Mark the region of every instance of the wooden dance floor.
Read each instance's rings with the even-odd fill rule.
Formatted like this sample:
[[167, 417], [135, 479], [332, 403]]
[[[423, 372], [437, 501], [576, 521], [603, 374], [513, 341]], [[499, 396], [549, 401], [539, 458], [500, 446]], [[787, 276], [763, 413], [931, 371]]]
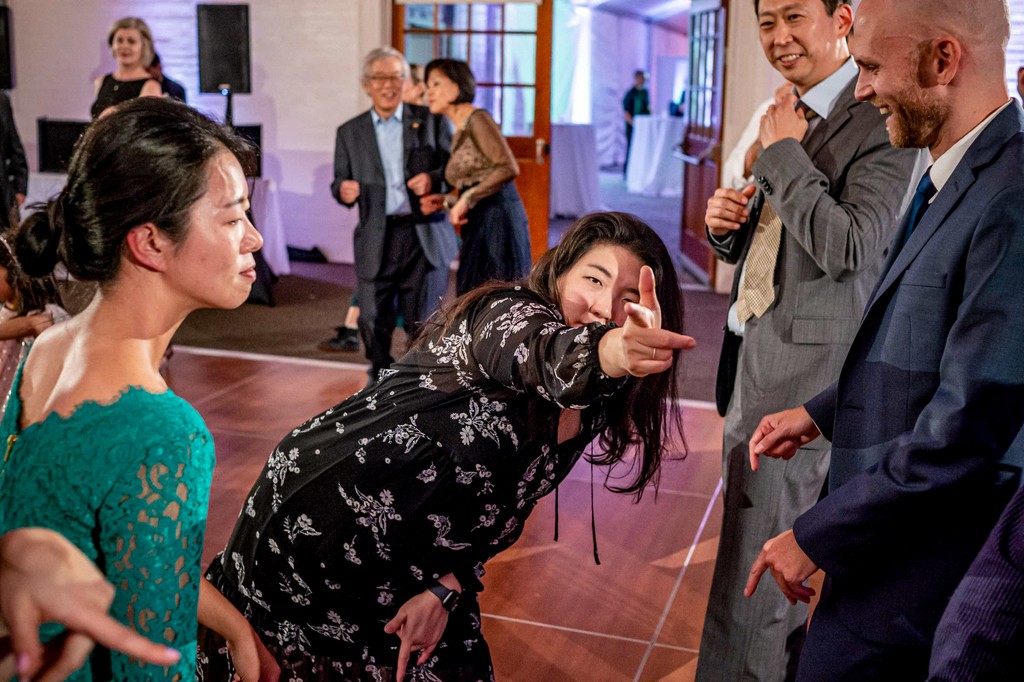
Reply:
[[[484, 631], [492, 651], [498, 680], [516, 682], [693, 680], [721, 517], [720, 460], [722, 421], [709, 403], [682, 403], [689, 454], [685, 460], [665, 462], [658, 499], [648, 491], [640, 504], [602, 489], [602, 470], [581, 461], [559, 490], [559, 541], [554, 541], [555, 496], [542, 499], [518, 544], [488, 563], [482, 602]], [[214, 436], [217, 454], [204, 556], [205, 564], [224, 546], [245, 496], [280, 437], [300, 422], [347, 397], [366, 383], [365, 366], [228, 353], [176, 346], [165, 373], [173, 390], [198, 408]], [[600, 565], [595, 565], [591, 532], [591, 490], [593, 494]]]

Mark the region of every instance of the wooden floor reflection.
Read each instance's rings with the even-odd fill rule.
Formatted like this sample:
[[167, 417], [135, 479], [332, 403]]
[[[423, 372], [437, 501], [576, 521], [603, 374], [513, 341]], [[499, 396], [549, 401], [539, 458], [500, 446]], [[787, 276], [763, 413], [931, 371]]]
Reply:
[[[544, 497], [528, 524], [519, 543], [489, 563], [482, 600], [485, 633], [492, 650], [498, 679], [519, 682], [659, 680], [692, 681], [721, 519], [720, 478], [721, 420], [709, 404], [683, 403], [689, 456], [665, 463], [658, 497], [649, 492], [637, 505], [628, 497], [609, 493], [601, 486], [602, 472], [582, 460], [559, 489], [559, 541], [554, 541], [555, 496]], [[244, 498], [279, 438], [298, 423], [347, 397], [366, 383], [365, 366], [258, 356], [242, 356], [176, 346], [166, 373], [172, 389], [199, 409], [214, 436], [217, 452], [204, 557], [207, 563], [226, 542]], [[595, 565], [591, 526], [591, 490], [600, 563]]]

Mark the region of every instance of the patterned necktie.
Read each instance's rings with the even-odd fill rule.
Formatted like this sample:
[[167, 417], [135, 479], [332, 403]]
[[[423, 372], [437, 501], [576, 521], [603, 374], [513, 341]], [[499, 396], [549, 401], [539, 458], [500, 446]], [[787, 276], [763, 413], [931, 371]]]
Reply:
[[775, 300], [774, 283], [774, 275], [781, 239], [782, 221], [769, 202], [765, 199], [761, 212], [744, 265], [743, 277], [737, 301], [737, 317], [742, 324], [753, 316], [760, 318], [771, 306]]
[[912, 202], [908, 215], [908, 220], [902, 242], [904, 246], [909, 239], [911, 234], [920, 222], [927, 208], [932, 197], [936, 194], [937, 190], [930, 177], [930, 167], [922, 177], [919, 183]]
[[794, 110], [802, 110], [804, 114], [805, 120], [810, 121], [816, 117], [817, 117], [817, 113], [808, 105], [802, 100], [797, 100], [794, 106]]

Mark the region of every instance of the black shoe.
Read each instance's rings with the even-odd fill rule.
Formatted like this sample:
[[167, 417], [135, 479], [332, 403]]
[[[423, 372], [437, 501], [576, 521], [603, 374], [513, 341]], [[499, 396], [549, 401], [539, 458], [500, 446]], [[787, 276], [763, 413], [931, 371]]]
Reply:
[[358, 351], [360, 347], [360, 343], [358, 331], [352, 328], [342, 326], [337, 328], [337, 335], [333, 338], [325, 341], [318, 344], [318, 349], [323, 352], [354, 352]]

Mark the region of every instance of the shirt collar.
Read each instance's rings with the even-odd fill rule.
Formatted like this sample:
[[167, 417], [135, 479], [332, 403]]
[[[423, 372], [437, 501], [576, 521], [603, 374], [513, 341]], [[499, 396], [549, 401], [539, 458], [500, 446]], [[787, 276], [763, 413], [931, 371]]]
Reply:
[[[400, 123], [402, 122], [403, 118], [404, 103], [400, 102], [395, 112], [388, 120], [393, 119]], [[371, 107], [370, 114], [375, 126], [384, 120], [377, 112], [375, 108]]]
[[822, 118], [827, 119], [839, 97], [848, 85], [859, 73], [854, 59], [851, 57], [830, 75], [809, 89], [800, 100]]
[[929, 171], [931, 179], [937, 191], [940, 191], [949, 179], [957, 166], [973, 143], [996, 116], [1015, 100], [1010, 99], [1002, 106], [998, 108], [936, 159], [934, 159]]

